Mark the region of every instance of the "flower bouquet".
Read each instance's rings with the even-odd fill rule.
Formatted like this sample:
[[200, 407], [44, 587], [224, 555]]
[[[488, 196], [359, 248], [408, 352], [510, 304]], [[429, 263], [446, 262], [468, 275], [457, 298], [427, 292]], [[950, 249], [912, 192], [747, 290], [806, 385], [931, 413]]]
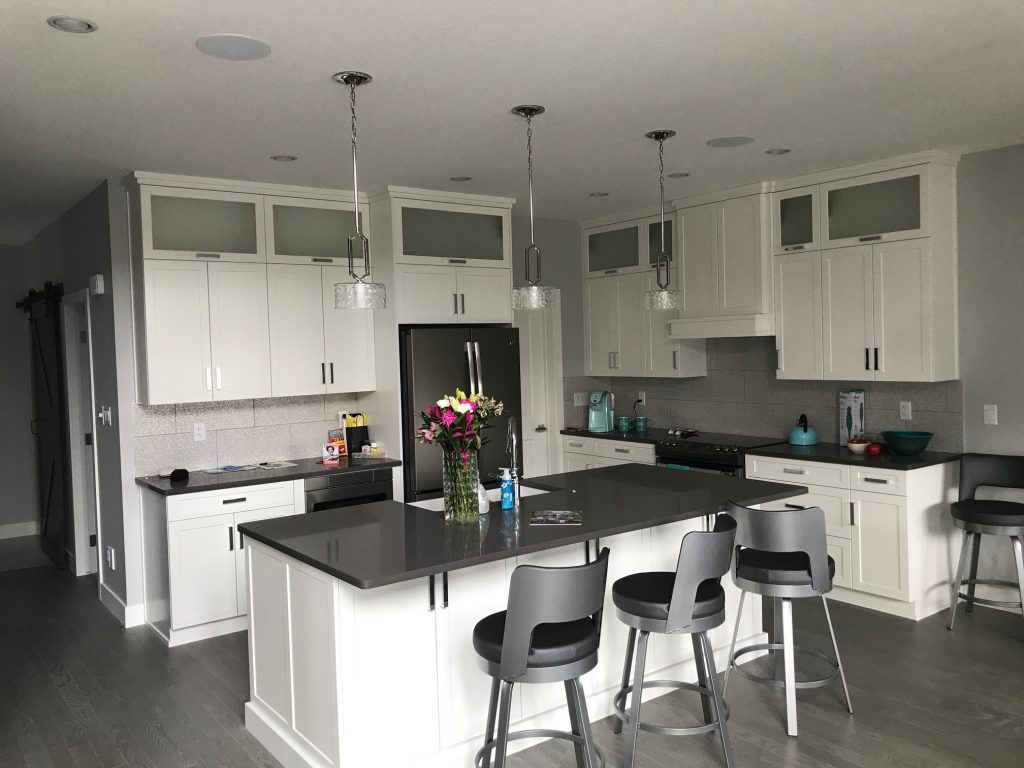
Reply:
[[478, 512], [478, 494], [479, 476], [478, 451], [487, 441], [482, 434], [491, 418], [502, 413], [503, 403], [478, 393], [468, 395], [457, 388], [453, 396], [445, 396], [421, 413], [422, 425], [416, 432], [416, 440], [423, 445], [438, 445], [442, 450], [442, 470], [446, 520], [469, 522], [476, 520]]

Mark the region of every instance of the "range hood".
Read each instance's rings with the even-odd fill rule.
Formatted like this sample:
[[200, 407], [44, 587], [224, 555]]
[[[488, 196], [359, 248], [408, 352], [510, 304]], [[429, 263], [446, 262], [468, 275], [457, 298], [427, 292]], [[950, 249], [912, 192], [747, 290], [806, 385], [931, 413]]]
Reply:
[[769, 314], [752, 315], [731, 317], [674, 319], [669, 321], [669, 338], [675, 340], [739, 337], [775, 336], [774, 318]]

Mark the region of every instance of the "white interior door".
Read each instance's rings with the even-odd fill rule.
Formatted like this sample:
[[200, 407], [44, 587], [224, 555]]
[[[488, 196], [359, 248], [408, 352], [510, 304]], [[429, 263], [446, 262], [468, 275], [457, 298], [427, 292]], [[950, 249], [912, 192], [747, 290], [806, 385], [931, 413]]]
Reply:
[[762, 288], [762, 268], [763, 248], [762, 237], [763, 197], [759, 194], [725, 201], [719, 205], [719, 314], [726, 316], [748, 315], [762, 313], [765, 309]]
[[397, 298], [396, 311], [399, 323], [441, 323], [450, 324], [459, 322], [459, 307], [455, 268], [444, 266], [416, 266], [400, 264], [395, 266], [395, 277]]
[[320, 266], [269, 264], [267, 268], [268, 276], [272, 392], [275, 397], [320, 394], [326, 391], [327, 369], [324, 351], [323, 294]]
[[821, 251], [775, 255], [774, 260], [774, 277], [776, 340], [778, 358], [777, 379], [819, 379], [823, 378]]
[[929, 284], [928, 245], [927, 240], [911, 240], [873, 245], [874, 311], [875, 345], [878, 349], [878, 365], [874, 376], [875, 380], [930, 380], [930, 324], [928, 320], [929, 306], [925, 291]]
[[562, 399], [562, 353], [560, 292], [556, 290], [552, 306], [544, 310], [527, 310], [514, 312], [514, 324], [520, 331], [520, 354], [522, 393], [522, 404], [523, 476], [537, 477], [562, 471], [557, 440], [564, 422]]
[[267, 281], [267, 266], [259, 263], [212, 263], [208, 265], [210, 301], [210, 328], [215, 400], [262, 398], [271, 396], [271, 373]]
[[353, 282], [346, 267], [322, 267], [322, 284], [325, 352], [328, 369], [326, 387], [328, 393], [345, 393], [371, 391], [376, 388], [376, 379], [373, 311], [336, 309], [334, 303], [334, 284]]
[[872, 255], [871, 246], [856, 246], [822, 251], [823, 351], [823, 377], [827, 380], [870, 380], [875, 377], [872, 370], [874, 339], [873, 308]]
[[619, 352], [619, 276], [608, 276], [584, 279], [585, 325], [585, 345], [586, 369], [589, 376], [613, 375], [615, 369], [615, 358]]
[[716, 317], [719, 311], [718, 274], [719, 265], [718, 252], [718, 204], [709, 204], [681, 210], [678, 215], [679, 229], [678, 239], [679, 249], [677, 260], [680, 270], [683, 295], [682, 317]]

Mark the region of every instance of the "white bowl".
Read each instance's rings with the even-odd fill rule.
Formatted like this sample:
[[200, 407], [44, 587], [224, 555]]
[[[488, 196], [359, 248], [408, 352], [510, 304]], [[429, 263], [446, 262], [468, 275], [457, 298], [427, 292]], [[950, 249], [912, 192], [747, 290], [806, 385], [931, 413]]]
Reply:
[[870, 443], [853, 443], [847, 442], [847, 448], [853, 453], [859, 455], [863, 455], [866, 451], [867, 448]]

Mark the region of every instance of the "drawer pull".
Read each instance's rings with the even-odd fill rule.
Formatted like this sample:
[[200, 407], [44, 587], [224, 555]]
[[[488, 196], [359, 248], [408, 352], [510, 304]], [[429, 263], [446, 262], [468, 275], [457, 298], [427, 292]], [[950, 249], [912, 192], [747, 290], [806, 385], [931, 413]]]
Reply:
[[618, 453], [627, 454], [631, 453], [631, 449], [618, 448], [614, 448], [614, 452]]
[[805, 245], [795, 245], [793, 246], [787, 246], [783, 249], [787, 252], [799, 251], [805, 249]]
[[214, 253], [207, 253], [197, 252], [196, 255], [197, 258], [220, 259], [222, 254]]
[[333, 258], [313, 257], [310, 259], [311, 263], [322, 263], [333, 264]]
[[449, 264], [466, 264], [468, 259], [462, 259], [450, 258], [447, 260]]
[[802, 469], [783, 468], [783, 473], [789, 474], [802, 475], [806, 475], [806, 470]]
[[795, 510], [802, 510], [805, 508], [800, 505], [789, 503], [785, 503], [784, 505], [786, 509]]
[[855, 502], [850, 501], [850, 525], [853, 526], [855, 525]]
[[239, 498], [227, 499], [222, 500], [222, 504], [228, 504], [241, 503], [246, 501], [248, 499], [245, 497], [237, 497]]
[[870, 236], [865, 236], [859, 237], [859, 242], [871, 242], [878, 241], [882, 240], [882, 235], [874, 235]]
[[581, 448], [585, 446], [584, 445], [583, 443], [570, 442], [569, 445], [571, 447]]
[[864, 482], [878, 484], [889, 484], [890, 481], [888, 479], [868, 477], [863, 477]]

